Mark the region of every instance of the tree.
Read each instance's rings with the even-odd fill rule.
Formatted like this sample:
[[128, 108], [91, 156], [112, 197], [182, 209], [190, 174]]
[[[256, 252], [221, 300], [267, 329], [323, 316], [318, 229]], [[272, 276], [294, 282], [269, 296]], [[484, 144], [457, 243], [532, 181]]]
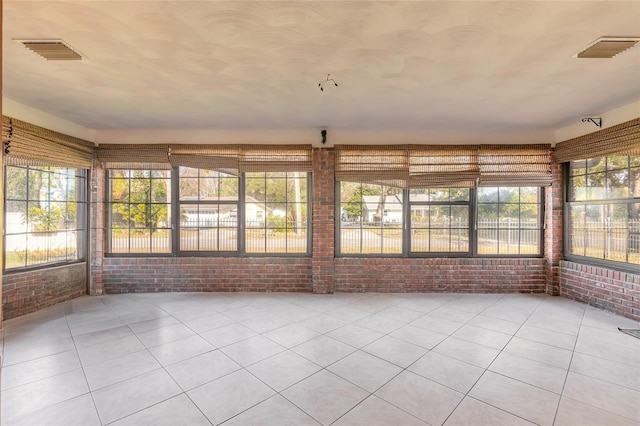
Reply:
[[[357, 184], [347, 202], [343, 208], [348, 218], [353, 219], [362, 217], [364, 200], [362, 196], [375, 195], [380, 195], [381, 193], [380, 188], [364, 184]], [[343, 183], [341, 190], [347, 187], [348, 183]]]
[[152, 233], [162, 221], [166, 222], [168, 218], [167, 189], [167, 183], [165, 179], [157, 179], [149, 177], [149, 171], [135, 170], [126, 179], [112, 179], [112, 199], [120, 201], [113, 204], [113, 209], [112, 213], [118, 216], [114, 221], [115, 226], [118, 222], [126, 227], [150, 229]]

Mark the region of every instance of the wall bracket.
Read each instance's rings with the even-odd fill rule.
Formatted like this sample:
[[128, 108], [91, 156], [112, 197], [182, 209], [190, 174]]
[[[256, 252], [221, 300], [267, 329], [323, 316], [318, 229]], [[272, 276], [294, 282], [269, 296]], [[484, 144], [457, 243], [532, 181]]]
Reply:
[[590, 122], [594, 124], [598, 127], [601, 128], [602, 126], [602, 118], [600, 117], [595, 118], [589, 117], [587, 118], [582, 118], [581, 122]]

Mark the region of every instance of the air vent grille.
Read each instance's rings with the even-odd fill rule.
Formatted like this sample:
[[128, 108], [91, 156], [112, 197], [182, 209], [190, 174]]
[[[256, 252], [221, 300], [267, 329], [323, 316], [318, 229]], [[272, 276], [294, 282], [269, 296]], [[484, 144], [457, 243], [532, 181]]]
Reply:
[[623, 51], [632, 47], [640, 41], [640, 37], [601, 37], [582, 50], [572, 56], [579, 58], [611, 58]]
[[20, 42], [26, 47], [44, 58], [48, 60], [81, 60], [82, 56], [64, 42], [60, 40], [21, 40]]

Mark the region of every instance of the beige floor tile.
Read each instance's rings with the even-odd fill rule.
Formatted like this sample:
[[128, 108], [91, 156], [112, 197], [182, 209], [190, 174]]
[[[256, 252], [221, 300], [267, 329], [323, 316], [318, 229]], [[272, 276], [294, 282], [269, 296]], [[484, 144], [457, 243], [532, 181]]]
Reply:
[[434, 316], [430, 313], [412, 322], [411, 325], [433, 331], [439, 333], [443, 334], [450, 335], [465, 324], [462, 322], [452, 321], [445, 318], [441, 318], [437, 316]]
[[89, 392], [89, 389], [82, 369], [76, 369], [71, 371], [3, 391], [0, 393], [2, 412], [1, 424], [9, 424], [28, 414], [80, 396]]
[[354, 324], [363, 327], [385, 334], [390, 333], [405, 325], [405, 323], [401, 321], [393, 319], [377, 314], [373, 314], [355, 322]]
[[507, 345], [504, 349], [504, 351], [540, 362], [564, 369], [568, 369], [571, 359], [572, 353], [571, 351], [521, 338], [515, 336]]
[[319, 426], [319, 423], [280, 395], [276, 395], [253, 407], [224, 423], [225, 426]]
[[463, 398], [462, 394], [411, 372], [405, 371], [377, 391], [375, 395], [418, 418], [430, 424], [442, 424]]
[[183, 390], [187, 391], [241, 369], [241, 366], [228, 357], [219, 350], [214, 350], [165, 367], [167, 371]]
[[292, 349], [293, 351], [307, 359], [323, 367], [325, 367], [343, 358], [356, 350], [354, 347], [347, 345], [327, 336], [321, 336], [302, 344]]
[[101, 421], [105, 424], [113, 422], [173, 397], [182, 392], [179, 387], [163, 369], [159, 369], [98, 390], [93, 392], [93, 396]]
[[247, 367], [249, 371], [265, 383], [274, 389], [279, 392], [310, 376], [320, 370], [320, 366], [297, 354], [291, 351], [285, 351]]
[[447, 335], [435, 332], [411, 325], [406, 325], [396, 330], [390, 334], [390, 336], [427, 349], [431, 349], [447, 338]]
[[633, 389], [640, 392], [640, 369], [636, 368], [631, 368], [626, 364], [595, 357], [576, 352], [573, 356], [570, 368], [573, 372], [598, 379], [604, 381]]
[[92, 391], [147, 373], [160, 368], [161, 366], [147, 349], [142, 351], [134, 352], [123, 356], [87, 366], [84, 369], [89, 386]]
[[575, 335], [558, 332], [544, 329], [527, 325], [525, 325], [520, 328], [516, 334], [517, 337], [556, 347], [563, 349], [570, 350], [574, 349], [577, 338]]
[[171, 325], [143, 332], [137, 334], [138, 339], [148, 348], [177, 340], [194, 335], [195, 333], [183, 324], [180, 323]]
[[620, 415], [634, 420], [640, 423], [640, 391], [634, 390], [572, 372], [569, 372], [563, 395], [574, 400], [608, 411], [614, 412]]
[[299, 324], [310, 329], [322, 334], [325, 334], [337, 329], [346, 325], [345, 321], [323, 314], [318, 314], [320, 315], [313, 316], [300, 322]]
[[465, 325], [452, 334], [452, 336], [475, 343], [490, 347], [494, 349], [502, 350], [507, 343], [508, 343], [512, 336], [508, 334], [502, 333], [471, 325]]
[[113, 341], [109, 341], [97, 344], [84, 348], [78, 350], [79, 357], [83, 365], [86, 366], [110, 360], [131, 353], [140, 351], [145, 349], [145, 347], [136, 336], [131, 335]]
[[201, 412], [186, 395], [182, 394], [157, 404], [112, 423], [113, 426], [210, 426], [211, 424]]
[[258, 335], [258, 334], [249, 328], [241, 324], [236, 324], [238, 323], [214, 329], [200, 334], [200, 335], [215, 347], [220, 348], [233, 344]]
[[270, 357], [286, 350], [284, 347], [261, 335], [259, 335], [222, 348], [220, 350], [236, 362], [244, 367], [245, 367]]
[[560, 403], [557, 415], [555, 421], [555, 426], [573, 426], [577, 425], [584, 426], [602, 426], [606, 425], [617, 426], [638, 426], [640, 423], [605, 410], [588, 405], [566, 397], [562, 397]]
[[427, 352], [427, 349], [390, 336], [386, 336], [360, 349], [366, 352], [398, 366], [405, 368], [414, 362]]
[[556, 394], [492, 372], [487, 371], [467, 395], [539, 425], [552, 425], [560, 396]]
[[297, 324], [290, 324], [262, 334], [266, 337], [287, 348], [291, 348], [319, 336], [320, 334], [312, 330]]
[[[325, 370], [323, 370], [281, 392], [283, 396], [323, 425], [329, 425], [367, 397], [369, 393], [354, 385]], [[341, 395], [337, 399], [336, 395]]]
[[240, 370], [187, 392], [188, 396], [213, 424], [219, 424], [235, 416], [269, 398], [276, 393], [259, 380], [245, 370]]
[[510, 335], [514, 335], [518, 331], [521, 326], [521, 324], [517, 322], [510, 321], [481, 314], [468, 321], [468, 324], [486, 329]]
[[202, 333], [218, 328], [233, 324], [235, 323], [235, 321], [221, 314], [216, 313], [202, 317], [186, 321], [182, 323], [193, 331], [197, 333]]
[[409, 370], [417, 374], [462, 393], [467, 393], [476, 382], [485, 370], [475, 366], [432, 351], [425, 355], [408, 368]]
[[384, 336], [384, 334], [370, 329], [353, 324], [349, 324], [328, 333], [327, 336], [331, 337], [356, 348], [360, 348]]
[[427, 424], [419, 419], [377, 397], [372, 395], [347, 413], [333, 424], [335, 426], [387, 426], [391, 425], [406, 426], [427, 426]]
[[154, 357], [164, 366], [170, 365], [215, 349], [211, 344], [201, 337], [197, 335], [193, 335], [188, 337], [152, 347], [149, 350]]
[[533, 426], [535, 424], [495, 407], [469, 397], [465, 397], [464, 399], [447, 420], [443, 426], [461, 426], [480, 425], [503, 426]]
[[436, 352], [482, 368], [487, 368], [500, 352], [500, 351], [489, 347], [451, 336], [449, 337], [432, 350]]
[[128, 327], [136, 334], [168, 326], [177, 324], [178, 320], [170, 316], [166, 316], [160, 318], [152, 319], [128, 324]]
[[291, 323], [287, 320], [279, 316], [267, 313], [266, 313], [241, 322], [245, 326], [258, 333], [265, 333], [285, 326]]
[[71, 350], [65, 352], [43, 357], [17, 364], [10, 365], [2, 368], [1, 377], [1, 389], [4, 390], [19, 386], [81, 368], [81, 365], [76, 351]]
[[402, 368], [362, 351], [357, 351], [344, 358], [328, 367], [328, 370], [348, 381], [370, 392], [374, 392], [403, 370]]
[[4, 426], [40, 426], [44, 425], [49, 426], [102, 426], [92, 399], [89, 393], [55, 404], [27, 414], [14, 420], [6, 420], [3, 415], [1, 424]]
[[534, 386], [559, 394], [561, 393], [567, 376], [567, 370], [556, 367], [516, 355], [504, 352], [503, 351], [489, 367], [489, 370]]
[[76, 348], [81, 349], [92, 345], [133, 335], [133, 332], [126, 326], [122, 326], [105, 330], [97, 331], [85, 334], [75, 335], [74, 340]]

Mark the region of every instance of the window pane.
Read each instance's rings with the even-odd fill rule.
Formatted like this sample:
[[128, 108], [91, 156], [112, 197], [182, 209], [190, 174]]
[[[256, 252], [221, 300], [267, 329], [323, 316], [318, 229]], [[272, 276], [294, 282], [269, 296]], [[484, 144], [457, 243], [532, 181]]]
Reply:
[[81, 215], [86, 217], [86, 187], [84, 177], [86, 171], [65, 168], [45, 167], [19, 167], [7, 166], [5, 186], [5, 221], [6, 229], [5, 246], [6, 260], [5, 269], [35, 266], [78, 260], [84, 256], [84, 241], [85, 230], [80, 228], [78, 219]]
[[478, 254], [516, 255], [529, 254], [540, 254], [541, 246], [540, 195], [540, 188], [535, 187], [482, 188], [482, 201], [477, 204], [478, 216]]
[[306, 193], [308, 173], [279, 172], [259, 173], [246, 173], [245, 184], [245, 245], [247, 252], [256, 253], [307, 253], [308, 205]]
[[[583, 256], [623, 263], [638, 264], [638, 223], [640, 219], [637, 206], [637, 200], [640, 196], [640, 156], [611, 156], [606, 158], [590, 159], [580, 163], [586, 163], [586, 173], [587, 197], [571, 197], [568, 204], [569, 218], [569, 237], [567, 243], [567, 252], [574, 255]], [[580, 194], [582, 190], [580, 181], [573, 179], [568, 182], [570, 194]], [[573, 162], [569, 168], [576, 168]]]
[[111, 198], [108, 200], [110, 213], [111, 253], [163, 253], [170, 252], [170, 230], [171, 226], [170, 209], [170, 194], [171, 188], [170, 171], [164, 170], [110, 170], [109, 175], [109, 181]]

